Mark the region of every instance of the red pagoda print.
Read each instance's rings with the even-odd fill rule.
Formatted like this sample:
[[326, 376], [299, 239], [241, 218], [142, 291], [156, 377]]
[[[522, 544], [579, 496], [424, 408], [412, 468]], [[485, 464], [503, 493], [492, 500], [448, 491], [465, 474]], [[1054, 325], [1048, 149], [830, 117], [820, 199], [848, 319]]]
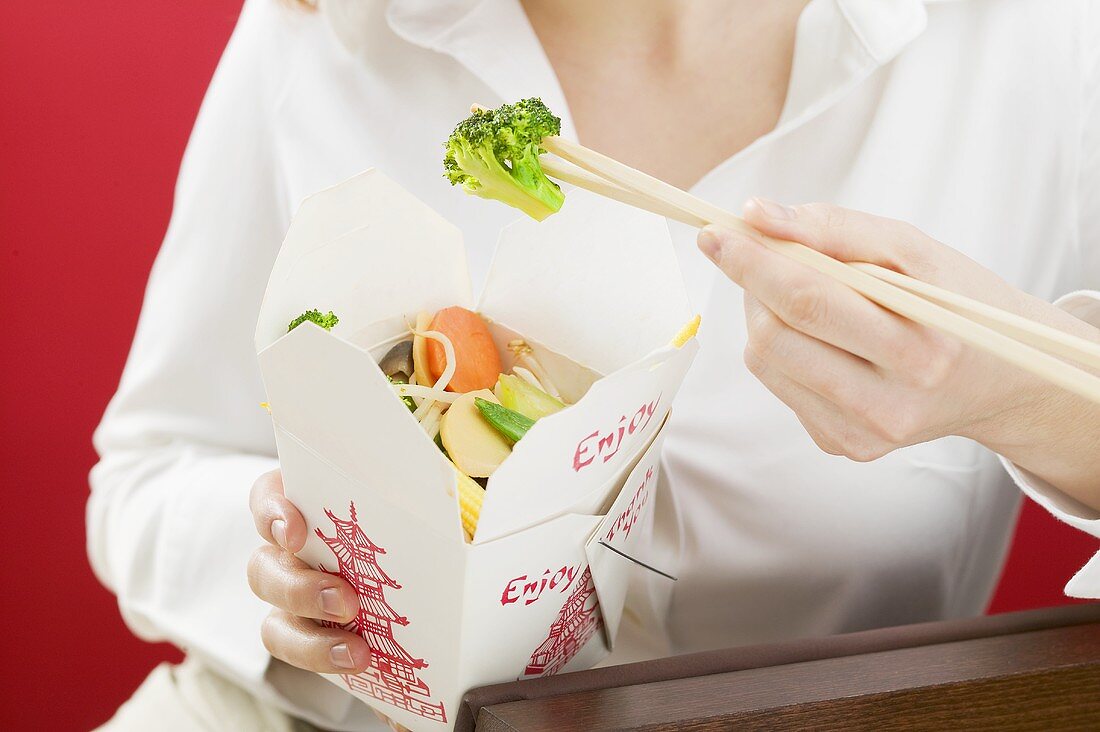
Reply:
[[551, 626], [547, 637], [533, 652], [523, 675], [527, 677], [553, 675], [562, 669], [586, 644], [599, 629], [602, 621], [590, 568], [586, 567], [574, 589]]
[[335, 573], [321, 565], [318, 569], [342, 577], [354, 587], [359, 597], [359, 612], [348, 624], [324, 623], [331, 627], [339, 627], [358, 634], [366, 640], [372, 652], [370, 667], [359, 675], [341, 675], [348, 688], [428, 719], [447, 722], [444, 703], [434, 703], [427, 685], [419, 678], [417, 671], [429, 666], [424, 660], [412, 657], [393, 637], [393, 625], [409, 626], [408, 618], [400, 615], [389, 605], [385, 597], [385, 588], [396, 590], [402, 586], [380, 569], [376, 557], [386, 551], [372, 542], [358, 525], [355, 505], [351, 502], [349, 520], [339, 519], [329, 508], [324, 511], [335, 527], [334, 536], [328, 537], [318, 528], [315, 533], [328, 545], [339, 564]]

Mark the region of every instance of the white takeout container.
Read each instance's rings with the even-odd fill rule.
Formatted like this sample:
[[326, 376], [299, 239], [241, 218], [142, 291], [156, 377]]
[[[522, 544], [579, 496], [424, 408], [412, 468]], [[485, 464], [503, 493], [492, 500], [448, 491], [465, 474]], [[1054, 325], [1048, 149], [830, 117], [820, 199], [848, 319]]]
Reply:
[[[364, 636], [373, 650], [372, 666], [365, 674], [328, 677], [384, 714], [411, 729], [447, 729], [454, 723], [463, 693], [474, 686], [590, 666], [611, 649], [619, 626], [631, 562], [620, 554], [644, 558], [653, 523], [652, 496], [660, 467], [661, 427], [698, 346], [694, 339], [680, 349], [667, 344], [692, 315], [664, 219], [579, 191], [571, 192], [563, 211], [542, 223], [521, 220], [502, 231], [482, 300], [473, 304], [461, 232], [381, 173], [371, 170], [306, 199], [295, 216], [274, 266], [257, 323], [256, 344], [275, 429], [286, 494], [302, 510], [311, 534], [300, 556], [309, 564], [346, 577], [360, 593], [360, 614], [349, 628]], [[508, 369], [507, 340], [523, 337], [572, 407], [538, 421], [489, 481], [475, 541], [467, 544], [461, 527], [454, 469], [413, 418], [375, 363], [391, 344], [406, 335], [418, 312], [452, 305], [476, 308], [489, 322]], [[330, 333], [309, 322], [287, 333], [289, 320], [309, 309], [333, 310], [341, 320]]]

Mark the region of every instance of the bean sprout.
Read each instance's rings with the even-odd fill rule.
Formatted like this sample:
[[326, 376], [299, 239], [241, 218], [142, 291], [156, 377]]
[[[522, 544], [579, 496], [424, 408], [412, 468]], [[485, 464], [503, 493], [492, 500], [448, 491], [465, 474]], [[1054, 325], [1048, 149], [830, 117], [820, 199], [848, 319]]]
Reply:
[[457, 393], [444, 391], [443, 390], [412, 384], [407, 384], [397, 383], [392, 386], [399, 396], [403, 397], [407, 396], [412, 397], [417, 400], [430, 399], [448, 404], [452, 403], [461, 395]]
[[[450, 339], [442, 333], [437, 331], [427, 331], [413, 330], [414, 335], [440, 342], [444, 349], [446, 362], [446, 366], [442, 374], [432, 387], [435, 390], [444, 391], [453, 377], [456, 367], [456, 360], [454, 347]], [[423, 421], [429, 410], [436, 400], [427, 396], [414, 413], [418, 421]]]
[[561, 396], [544, 369], [534, 356], [531, 348], [525, 341], [517, 339], [509, 342], [508, 348], [514, 355], [516, 362], [530, 371], [541, 384], [542, 390], [560, 400]]
[[520, 366], [516, 365], [512, 369], [514, 374], [532, 386], [542, 391], [546, 391], [542, 385], [532, 372]]

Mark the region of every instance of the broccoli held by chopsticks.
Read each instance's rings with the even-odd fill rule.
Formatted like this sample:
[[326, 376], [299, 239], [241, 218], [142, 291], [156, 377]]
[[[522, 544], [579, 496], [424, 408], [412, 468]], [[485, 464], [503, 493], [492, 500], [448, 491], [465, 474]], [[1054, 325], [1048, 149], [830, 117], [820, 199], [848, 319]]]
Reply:
[[445, 145], [444, 176], [454, 185], [461, 185], [467, 192], [484, 198], [497, 200], [520, 210], [540, 221], [559, 210], [565, 198], [560, 187], [546, 176], [539, 163], [539, 155], [546, 151], [541, 148], [542, 137], [560, 134], [560, 120], [537, 98], [530, 98], [492, 110], [477, 110], [457, 125]]

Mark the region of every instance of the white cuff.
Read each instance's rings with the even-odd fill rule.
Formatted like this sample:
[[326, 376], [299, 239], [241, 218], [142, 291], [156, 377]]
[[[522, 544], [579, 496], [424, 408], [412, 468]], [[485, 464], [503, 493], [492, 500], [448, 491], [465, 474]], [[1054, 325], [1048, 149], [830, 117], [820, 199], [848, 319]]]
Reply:
[[1100, 291], [1080, 290], [1067, 294], [1056, 300], [1054, 304], [1077, 318], [1100, 328]]
[[1064, 589], [1065, 594], [1072, 597], [1092, 599], [1100, 598], [1100, 551], [1086, 565], [1079, 570], [1067, 584]]

